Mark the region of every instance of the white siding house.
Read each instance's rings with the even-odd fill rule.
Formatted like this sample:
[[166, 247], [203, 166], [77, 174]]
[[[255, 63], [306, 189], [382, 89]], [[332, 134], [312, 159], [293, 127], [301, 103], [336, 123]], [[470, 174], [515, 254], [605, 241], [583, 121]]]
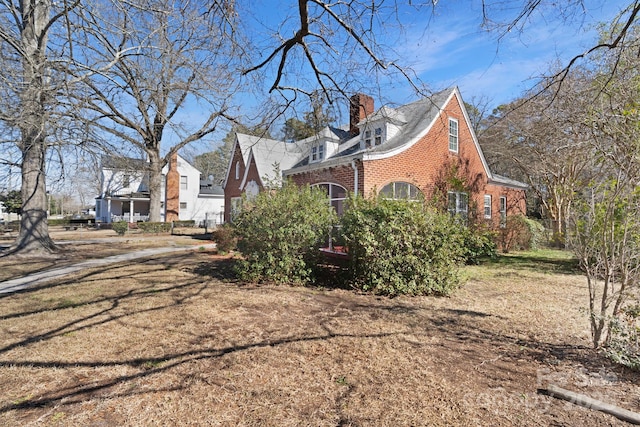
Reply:
[[[96, 199], [96, 221], [108, 223], [118, 221], [138, 222], [143, 221], [148, 221], [150, 204], [148, 183], [147, 162], [143, 160], [109, 156], [102, 159], [101, 184], [101, 194]], [[202, 225], [206, 219], [209, 226], [221, 223], [224, 210], [224, 193], [222, 187], [213, 185], [207, 181], [201, 181], [199, 171], [177, 154], [177, 168], [180, 178], [177, 184], [179, 188], [179, 220], [194, 220], [197, 225]], [[161, 217], [163, 222], [165, 217], [166, 185], [168, 165], [163, 168], [162, 197]]]

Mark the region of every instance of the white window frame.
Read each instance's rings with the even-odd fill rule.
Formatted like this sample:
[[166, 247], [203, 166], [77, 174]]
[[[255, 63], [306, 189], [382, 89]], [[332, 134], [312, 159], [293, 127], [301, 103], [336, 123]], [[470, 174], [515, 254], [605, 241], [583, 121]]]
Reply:
[[311, 150], [310, 159], [310, 163], [318, 162], [323, 160], [324, 158], [324, 144], [318, 144], [320, 145], [316, 145], [312, 146]]
[[186, 210], [188, 207], [187, 202], [179, 202], [179, 209], [182, 210]]
[[500, 196], [500, 225], [501, 229], [506, 227], [507, 219], [507, 197], [505, 196]]
[[492, 196], [485, 193], [484, 198], [484, 218], [487, 219], [491, 219], [492, 215]]
[[238, 180], [240, 179], [240, 163], [238, 160], [235, 165], [235, 179]]
[[458, 120], [453, 118], [449, 118], [448, 124], [449, 144], [449, 151], [456, 153], [458, 153], [459, 149], [459, 131]]
[[230, 217], [231, 221], [241, 212], [242, 208], [242, 197], [231, 197], [230, 202]]
[[[416, 202], [423, 201], [423, 194], [421, 190], [415, 185], [404, 181], [395, 181], [385, 185], [380, 191], [380, 195], [388, 199], [395, 200], [406, 200]], [[408, 197], [399, 197], [398, 184], [406, 185], [407, 194], [405, 195]], [[390, 188], [392, 197], [386, 197], [383, 193]]]
[[[328, 182], [324, 182], [311, 185], [312, 188], [322, 188], [322, 186], [328, 186], [328, 192], [329, 202], [338, 212], [337, 206], [339, 202], [343, 202], [347, 199], [347, 195], [348, 191], [346, 188], [339, 184]], [[334, 194], [334, 189], [338, 188], [342, 190], [341, 191], [345, 196], [340, 197]]]
[[180, 190], [188, 190], [188, 176], [180, 176]]
[[[449, 191], [447, 194], [448, 209], [449, 213], [453, 216], [458, 216], [463, 218], [466, 220], [468, 217], [469, 195], [465, 192]], [[455, 207], [452, 207], [452, 197], [455, 202]]]

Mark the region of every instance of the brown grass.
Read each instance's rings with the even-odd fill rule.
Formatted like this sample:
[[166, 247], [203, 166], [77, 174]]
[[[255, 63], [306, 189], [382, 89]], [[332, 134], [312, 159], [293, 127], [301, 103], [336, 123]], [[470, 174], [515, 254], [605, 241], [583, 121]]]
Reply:
[[0, 298], [0, 425], [109, 426], [113, 425], [334, 426], [571, 425], [582, 426], [623, 425], [614, 418], [535, 393], [547, 381], [636, 411], [640, 410], [638, 375], [610, 365], [606, 359], [589, 349], [589, 332], [584, 311], [586, 294], [584, 280], [561, 260], [512, 256], [494, 264], [466, 268], [467, 284], [450, 298], [382, 298], [344, 290], [249, 285], [228, 281], [231, 260], [198, 251], [82, 272], [51, 285]]

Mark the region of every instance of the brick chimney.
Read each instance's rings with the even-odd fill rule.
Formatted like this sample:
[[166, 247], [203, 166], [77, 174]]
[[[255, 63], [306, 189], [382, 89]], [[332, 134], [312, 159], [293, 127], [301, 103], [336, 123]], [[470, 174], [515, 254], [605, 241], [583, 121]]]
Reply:
[[355, 136], [359, 134], [359, 129], [356, 125], [374, 112], [374, 99], [367, 95], [359, 93], [354, 95], [350, 99], [350, 126], [349, 130], [352, 136]]
[[179, 221], [179, 212], [180, 176], [178, 170], [178, 157], [177, 153], [173, 153], [170, 159], [169, 167], [166, 178], [165, 222]]

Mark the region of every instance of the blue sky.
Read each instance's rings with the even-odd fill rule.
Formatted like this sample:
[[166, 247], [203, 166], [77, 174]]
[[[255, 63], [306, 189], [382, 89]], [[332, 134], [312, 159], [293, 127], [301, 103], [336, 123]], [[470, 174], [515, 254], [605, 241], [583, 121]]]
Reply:
[[[482, 29], [482, 2], [478, 0], [439, 0], [433, 12], [429, 6], [419, 10], [406, 6], [409, 2], [397, 1], [402, 5], [398, 12], [401, 27], [392, 22], [383, 30], [385, 39], [378, 40], [393, 46], [393, 57], [398, 64], [410, 66], [433, 91], [458, 84], [465, 100], [484, 97], [494, 106], [511, 101], [535, 84], [535, 79], [548, 72], [552, 63], [559, 61], [563, 64], [595, 43], [598, 37], [596, 27], [597, 23], [608, 22], [631, 0], [584, 0], [585, 12], [578, 8], [575, 15], [560, 16], [557, 9], [546, 5], [555, 3], [566, 4], [570, 0], [542, 1], [538, 11], [527, 19], [524, 31], [515, 30], [500, 38], [500, 33]], [[255, 20], [273, 29], [288, 16], [286, 35], [292, 34], [298, 24], [296, 0], [258, 0], [252, 4]], [[396, 80], [392, 82], [382, 82], [381, 94], [387, 98], [379, 101], [403, 104], [418, 98], [407, 83]], [[498, 21], [509, 21], [521, 11], [524, 0], [487, 0], [496, 7], [488, 10], [489, 16]], [[259, 31], [264, 29], [258, 24], [255, 28]]]
[[[566, 65], [571, 58], [583, 52], [598, 40], [597, 24], [611, 21], [628, 1], [585, 1], [586, 13], [575, 16], [559, 17], [556, 11], [547, 11], [541, 8], [541, 13], [531, 17], [522, 32], [515, 30], [499, 38], [501, 33], [481, 30], [481, 1], [443, 1], [439, 2], [434, 15], [427, 21], [414, 20], [407, 35], [407, 43], [400, 51], [422, 80], [437, 90], [451, 85], [458, 85], [464, 98], [468, 101], [475, 97], [487, 97], [494, 106], [513, 100], [535, 84], [536, 78], [547, 73], [554, 62]], [[496, 18], [506, 20], [514, 16], [516, 9], [498, 11]], [[523, 3], [511, 0], [510, 4]]]

